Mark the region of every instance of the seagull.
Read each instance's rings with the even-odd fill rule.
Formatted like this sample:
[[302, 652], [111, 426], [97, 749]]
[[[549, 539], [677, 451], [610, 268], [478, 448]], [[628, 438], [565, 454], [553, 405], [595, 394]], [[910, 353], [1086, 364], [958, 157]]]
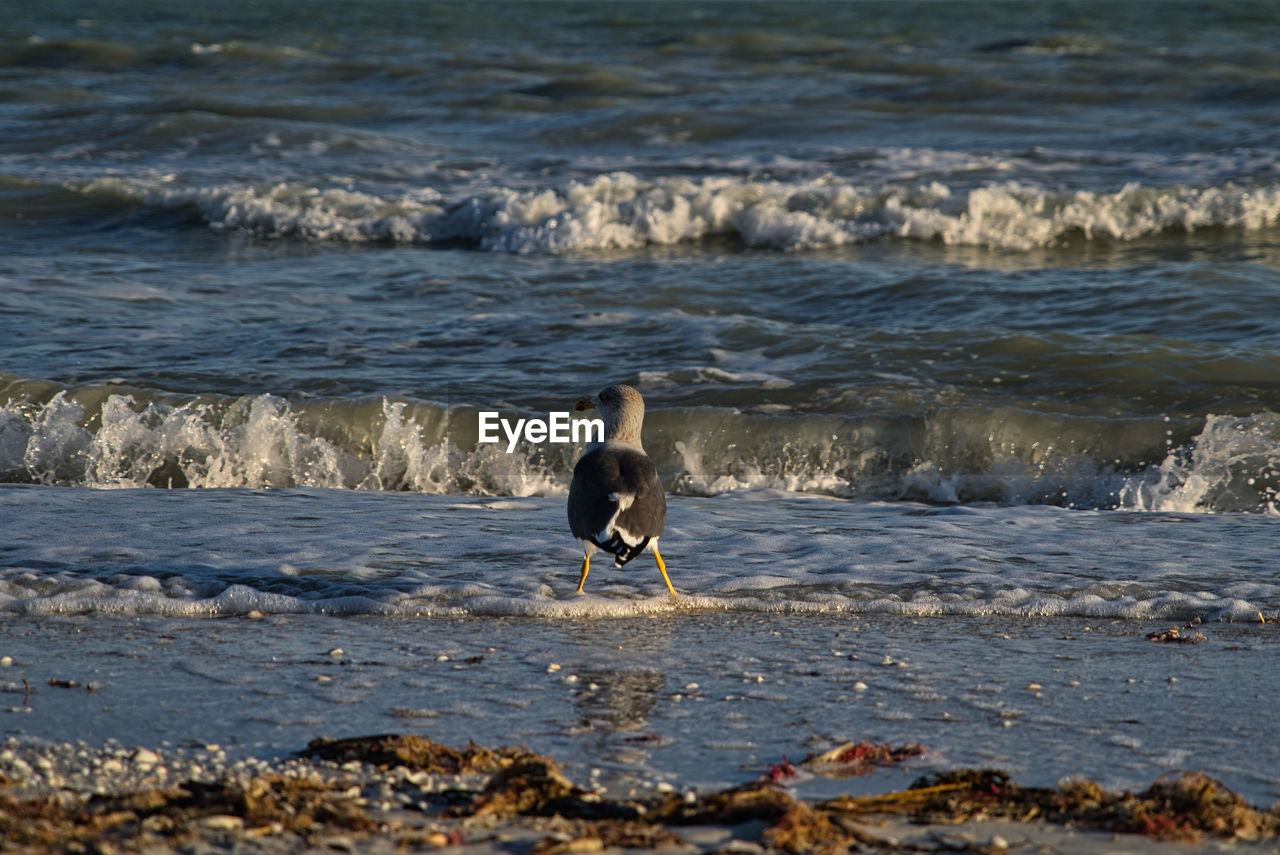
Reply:
[[644, 400], [637, 390], [627, 385], [611, 385], [600, 391], [597, 396], [580, 399], [574, 407], [577, 412], [598, 408], [604, 421], [604, 442], [591, 444], [575, 466], [568, 499], [568, 519], [571, 532], [583, 544], [584, 556], [577, 592], [581, 593], [589, 571], [590, 558], [598, 549], [613, 554], [616, 567], [621, 567], [647, 550], [653, 553], [658, 568], [671, 595], [678, 596], [667, 574], [664, 562], [658, 550], [658, 540], [663, 531], [666, 515], [665, 497], [656, 467], [641, 445], [641, 432], [644, 414]]

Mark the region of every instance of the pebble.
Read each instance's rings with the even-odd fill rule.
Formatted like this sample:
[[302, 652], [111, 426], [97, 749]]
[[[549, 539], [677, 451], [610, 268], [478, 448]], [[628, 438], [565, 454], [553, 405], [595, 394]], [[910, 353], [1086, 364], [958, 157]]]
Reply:
[[861, 681], [856, 681], [853, 685], [854, 691], [859, 692], [863, 692], [867, 691], [869, 687], [865, 682]]
[[354, 852], [356, 848], [355, 841], [349, 837], [340, 835], [326, 838], [321, 842], [328, 848], [336, 851], [349, 852]]
[[243, 826], [243, 821], [240, 817], [236, 816], [221, 814], [215, 814], [203, 818], [198, 822], [201, 826], [209, 830], [220, 831], [239, 831]]
[[6, 668], [10, 667], [14, 664], [14, 660], [12, 656], [5, 655], [7, 656], [0, 657], [0, 667], [4, 667]]
[[145, 748], [138, 748], [133, 754], [130, 759], [133, 764], [143, 769], [149, 769], [157, 765], [160, 761], [159, 755]]
[[344, 655], [345, 651], [340, 647], [336, 647], [328, 650], [328, 657], [335, 659], [341, 659]]
[[31, 766], [23, 759], [14, 757], [7, 760], [10, 770], [18, 776], [30, 775], [32, 771]]
[[730, 829], [713, 827], [694, 827], [690, 829], [681, 829], [681, 835], [690, 843], [698, 846], [709, 847], [718, 847], [731, 837], [732, 833]]

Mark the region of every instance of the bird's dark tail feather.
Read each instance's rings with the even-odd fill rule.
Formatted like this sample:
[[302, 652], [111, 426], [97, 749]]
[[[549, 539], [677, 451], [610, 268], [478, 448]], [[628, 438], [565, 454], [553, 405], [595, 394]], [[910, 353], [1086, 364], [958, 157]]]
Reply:
[[634, 545], [626, 543], [617, 532], [608, 540], [603, 542], [594, 537], [589, 538], [592, 543], [602, 550], [615, 556], [615, 566], [621, 567], [638, 556], [648, 545], [650, 538], [643, 538], [639, 543]]

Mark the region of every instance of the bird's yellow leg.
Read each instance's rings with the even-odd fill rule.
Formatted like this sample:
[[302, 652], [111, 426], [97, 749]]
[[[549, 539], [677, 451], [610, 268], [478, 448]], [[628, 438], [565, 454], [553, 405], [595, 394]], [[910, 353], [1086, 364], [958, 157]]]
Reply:
[[678, 596], [677, 592], [672, 585], [667, 573], [662, 557], [655, 546], [653, 552], [658, 568], [671, 595]]
[[584, 555], [584, 559], [581, 570], [581, 577], [576, 592], [581, 593], [589, 571], [589, 555]]

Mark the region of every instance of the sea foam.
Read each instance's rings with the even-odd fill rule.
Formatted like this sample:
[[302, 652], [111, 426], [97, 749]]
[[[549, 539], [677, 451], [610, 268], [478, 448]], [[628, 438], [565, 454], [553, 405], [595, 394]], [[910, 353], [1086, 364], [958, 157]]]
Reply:
[[1273, 521], [1264, 517], [1179, 516], [979, 506], [956, 513], [911, 503], [860, 503], [786, 493], [737, 493], [704, 500], [673, 496], [662, 550], [680, 599], [669, 598], [652, 560], [634, 562], [624, 570], [595, 566], [582, 596], [575, 593], [581, 550], [568, 533], [561, 497], [506, 500], [315, 489], [156, 491], [7, 486], [0, 489], [0, 515], [21, 514], [23, 524], [10, 530], [0, 568], [0, 612], [48, 615], [85, 613], [199, 616], [312, 613], [417, 616], [518, 616], [571, 619], [699, 612], [912, 616], [986, 615], [1183, 620], [1271, 620], [1280, 606], [1280, 588], [1271, 567]]
[[194, 209], [213, 229], [245, 231], [261, 237], [357, 243], [464, 244], [491, 251], [540, 254], [666, 246], [729, 235], [754, 248], [792, 251], [836, 247], [875, 240], [914, 240], [1015, 251], [1047, 247], [1068, 239], [1129, 241], [1163, 232], [1187, 233], [1213, 228], [1260, 230], [1280, 223], [1280, 184], [1127, 184], [1114, 189], [1077, 189], [1043, 186], [1023, 180], [970, 184], [952, 179], [909, 184], [867, 183], [835, 176], [767, 180], [735, 175], [641, 177], [622, 170], [541, 188], [493, 187], [453, 199], [432, 188], [396, 191], [319, 187], [304, 183], [228, 184], [206, 187], [179, 187], [170, 182], [108, 177], [71, 185], [81, 193], [127, 199], [145, 206]]
[[[788, 493], [815, 493], [862, 500], [904, 500], [946, 504], [980, 502], [1146, 511], [1280, 513], [1280, 415], [1267, 411], [1247, 416], [1213, 416], [1181, 426], [1188, 438], [1175, 444], [1169, 421], [1156, 418], [1123, 421], [1004, 410], [942, 409], [907, 418], [780, 413], [746, 414], [717, 408], [655, 409], [647, 420], [647, 445], [672, 493], [697, 496], [766, 489]], [[0, 481], [98, 487], [314, 487], [380, 491], [524, 497], [563, 495], [582, 444], [524, 444], [510, 455], [493, 443], [478, 443], [476, 409], [389, 400], [291, 402], [273, 395], [185, 400], [149, 393], [118, 394], [97, 386], [74, 393], [61, 390], [40, 401], [16, 398], [0, 405]]]

